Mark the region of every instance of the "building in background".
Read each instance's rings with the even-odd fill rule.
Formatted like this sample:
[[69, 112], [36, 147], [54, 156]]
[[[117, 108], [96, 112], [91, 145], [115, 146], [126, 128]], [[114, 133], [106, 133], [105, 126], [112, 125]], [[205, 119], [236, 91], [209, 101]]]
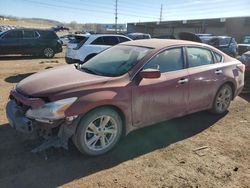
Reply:
[[187, 31], [185, 32], [200, 33], [211, 33], [215, 35], [227, 35], [235, 37], [238, 42], [242, 41], [244, 36], [250, 35], [250, 17], [236, 17], [232, 18], [222, 18], [214, 19], [192, 20], [174, 21], [152, 22], [130, 23], [127, 24], [127, 32], [130, 33], [140, 32], [141, 33], [148, 33], [152, 35], [150, 36], [176, 35], [181, 32]]
[[[88, 32], [92, 31], [90, 32], [97, 33], [115, 33], [115, 26], [116, 28], [115, 24], [103, 24], [91, 23], [89, 24], [85, 24], [83, 25], [84, 31]], [[125, 24], [117, 24], [117, 32], [120, 33], [126, 33], [127, 31], [127, 25]]]

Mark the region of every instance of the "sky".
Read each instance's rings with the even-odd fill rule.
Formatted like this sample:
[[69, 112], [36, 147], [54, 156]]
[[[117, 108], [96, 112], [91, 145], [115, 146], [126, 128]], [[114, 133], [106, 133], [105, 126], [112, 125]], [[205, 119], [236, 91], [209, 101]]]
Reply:
[[[224, 18], [229, 17], [250, 16], [250, 0], [145, 0], [141, 1], [131, 0], [117, 0], [118, 16], [118, 23], [123, 24], [133, 22], [133, 23], [151, 21], [160, 21], [161, 4], [162, 6], [162, 21], [177, 20], [202, 19], [207, 18]], [[0, 0], [0, 15], [8, 15], [29, 18], [42, 18], [55, 20], [63, 22], [68, 22], [75, 21], [79, 23], [115, 23], [115, 0]]]

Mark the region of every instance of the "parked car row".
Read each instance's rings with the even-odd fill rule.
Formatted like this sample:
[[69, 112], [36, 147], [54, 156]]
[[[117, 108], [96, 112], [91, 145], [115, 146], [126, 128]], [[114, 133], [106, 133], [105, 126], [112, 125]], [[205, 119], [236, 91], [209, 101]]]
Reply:
[[238, 53], [238, 45], [234, 38], [229, 36], [215, 36], [212, 34], [195, 34], [187, 32], [181, 32], [180, 34], [179, 32], [178, 38], [184, 40], [190, 40], [192, 41], [204, 43], [213, 46], [227, 54], [233, 57], [236, 57]]
[[0, 33], [8, 30], [14, 29], [17, 27], [14, 26], [10, 26], [8, 25], [4, 26], [6, 25], [0, 25]]

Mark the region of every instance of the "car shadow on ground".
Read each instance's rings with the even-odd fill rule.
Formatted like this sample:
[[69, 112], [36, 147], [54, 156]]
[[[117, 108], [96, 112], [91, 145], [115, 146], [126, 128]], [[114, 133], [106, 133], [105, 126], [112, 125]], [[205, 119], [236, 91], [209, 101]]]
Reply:
[[25, 78], [35, 73], [36, 72], [32, 72], [30, 73], [19, 74], [11, 76], [10, 76], [6, 78], [5, 79], [6, 82], [11, 83], [17, 83], [24, 79]]
[[[7, 61], [20, 60], [25, 60], [40, 59], [46, 59], [46, 58], [39, 56], [23, 55], [9, 55], [5, 56], [0, 56], [0, 61], [3, 60]], [[47, 60], [56, 59], [61, 59], [61, 57], [58, 57], [56, 56], [50, 59]]]
[[71, 142], [69, 151], [61, 149], [51, 149], [43, 153], [37, 154], [33, 154], [29, 151], [34, 148], [37, 143], [25, 140], [24, 138], [7, 124], [0, 126], [0, 149], [1, 153], [0, 158], [0, 187], [56, 187], [72, 181], [115, 166], [121, 163], [129, 160], [149, 153], [158, 149], [167, 147], [169, 145], [193, 136], [203, 131], [211, 126], [224, 116], [212, 115], [206, 112], [200, 112], [195, 114], [190, 115], [180, 118], [164, 122], [145, 128], [133, 132], [123, 139], [114, 150], [102, 156], [96, 157], [88, 157], [79, 153]]
[[249, 102], [250, 104], [250, 93], [246, 93], [244, 94], [240, 94], [240, 97]]

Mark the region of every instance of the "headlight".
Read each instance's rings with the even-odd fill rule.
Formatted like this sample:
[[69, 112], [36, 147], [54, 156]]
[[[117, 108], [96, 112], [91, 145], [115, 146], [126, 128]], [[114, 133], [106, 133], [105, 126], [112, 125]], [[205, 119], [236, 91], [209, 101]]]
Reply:
[[43, 121], [48, 121], [61, 119], [65, 117], [64, 111], [73, 103], [75, 102], [77, 98], [75, 97], [71, 97], [73, 98], [62, 99], [64, 100], [59, 100], [54, 102], [50, 102], [45, 104], [41, 107], [36, 109], [30, 109], [26, 112], [26, 116], [29, 118], [38, 120]]

